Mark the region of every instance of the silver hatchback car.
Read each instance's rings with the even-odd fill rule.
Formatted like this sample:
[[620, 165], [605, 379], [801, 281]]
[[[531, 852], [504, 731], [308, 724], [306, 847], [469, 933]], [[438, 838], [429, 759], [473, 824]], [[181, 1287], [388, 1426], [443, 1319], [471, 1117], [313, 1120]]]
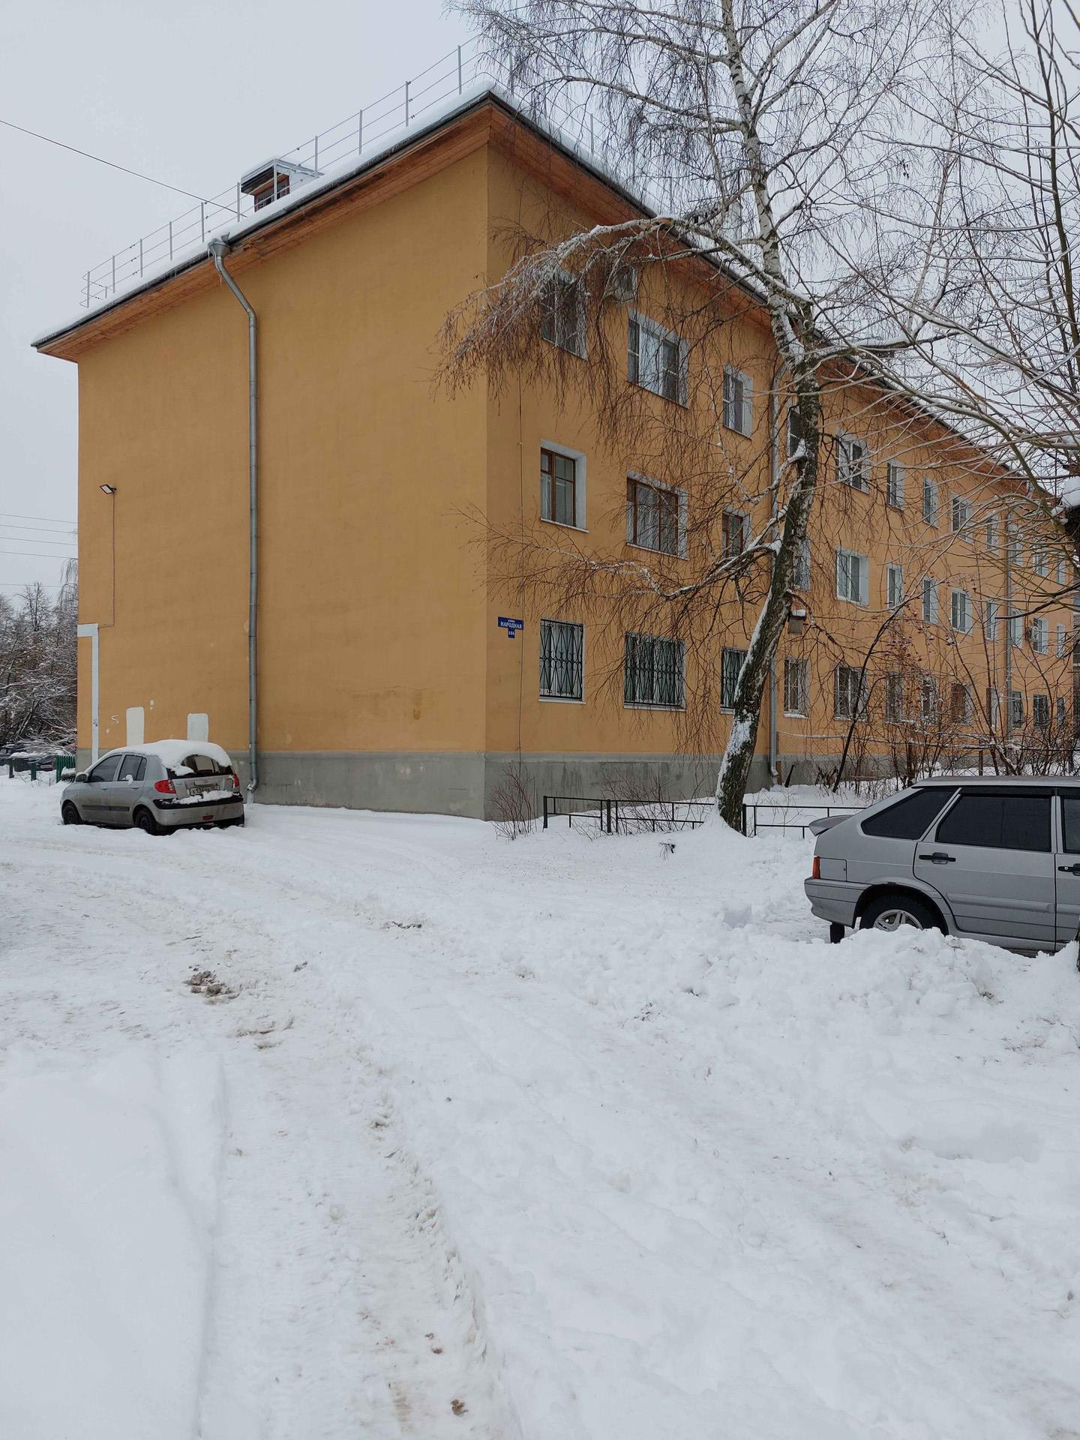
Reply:
[[244, 801], [238, 776], [226, 751], [207, 742], [168, 740], [154, 744], [127, 747], [109, 752], [88, 771], [79, 773], [62, 791], [61, 814], [64, 825], [85, 823], [122, 827], [138, 827], [155, 836], [191, 826], [239, 826], [245, 823]]
[[838, 942], [850, 926], [890, 931], [907, 926], [986, 940], [1021, 952], [1051, 951], [1077, 938], [1080, 921], [1080, 779], [1064, 778], [946, 776], [923, 781], [857, 813], [815, 821], [811, 828], [817, 836], [812, 875], [804, 884], [814, 914], [830, 923], [830, 939]]

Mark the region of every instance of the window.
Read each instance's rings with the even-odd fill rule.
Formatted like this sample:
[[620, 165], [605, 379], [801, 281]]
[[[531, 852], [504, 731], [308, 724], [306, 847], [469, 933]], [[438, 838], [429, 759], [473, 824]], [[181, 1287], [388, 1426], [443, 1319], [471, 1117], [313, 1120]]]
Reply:
[[807, 716], [809, 708], [809, 690], [808, 661], [804, 658], [790, 658], [785, 658], [784, 675], [784, 714], [795, 716]]
[[996, 728], [999, 722], [1000, 706], [1000, 695], [996, 688], [988, 687], [986, 691], [986, 717], [992, 730]]
[[722, 651], [721, 682], [721, 707], [727, 709], [734, 708], [736, 690], [739, 678], [746, 656], [745, 650], [724, 647]]
[[924, 675], [921, 680], [920, 689], [920, 709], [922, 725], [926, 727], [932, 727], [937, 723], [938, 713], [938, 698], [937, 683], [934, 677], [930, 675]]
[[1063, 794], [1061, 798], [1064, 848], [1066, 852], [1074, 854], [1080, 853], [1080, 795], [1072, 794]]
[[877, 837], [917, 840], [923, 836], [956, 791], [945, 785], [913, 789], [886, 809], [862, 821], [859, 827], [864, 834]]
[[583, 646], [584, 628], [582, 624], [542, 619], [540, 625], [540, 694], [544, 699], [583, 700]]
[[867, 490], [869, 481], [869, 451], [865, 442], [850, 434], [842, 433], [837, 436], [837, 469], [839, 482], [863, 491]]
[[1050, 721], [1050, 705], [1048, 696], [1044, 694], [1037, 694], [1032, 697], [1032, 718], [1034, 725], [1041, 729], [1049, 729]]
[[567, 272], [561, 271], [553, 277], [545, 291], [542, 302], [541, 334], [543, 339], [581, 357], [585, 355], [585, 321], [586, 311], [582, 289], [577, 279]]
[[836, 593], [838, 598], [853, 603], [866, 605], [869, 599], [868, 558], [847, 550], [839, 549], [836, 552]]
[[885, 676], [885, 720], [890, 723], [903, 723], [906, 719], [905, 686], [905, 676], [901, 673], [892, 673]]
[[724, 427], [748, 436], [752, 433], [752, 405], [753, 387], [751, 377], [729, 365], [725, 365], [723, 378], [722, 421]]
[[953, 723], [965, 723], [970, 719], [972, 711], [971, 695], [966, 683], [955, 681], [951, 684], [950, 699], [950, 718]]
[[839, 663], [834, 672], [834, 718], [849, 720], [866, 718], [866, 699], [862, 687], [862, 671], [858, 668]]
[[1014, 690], [1010, 692], [1010, 725], [1014, 728], [1022, 727], [1024, 722], [1024, 698], [1022, 692]]
[[684, 645], [682, 641], [628, 633], [625, 638], [624, 704], [680, 709], [684, 706]]
[[887, 608], [896, 609], [903, 603], [903, 574], [901, 566], [890, 564], [886, 568], [887, 582]]
[[1030, 624], [1030, 637], [1033, 650], [1040, 655], [1048, 652], [1048, 622], [1043, 616], [1032, 617]]
[[1007, 617], [1007, 625], [1008, 643], [1014, 647], [1022, 647], [1023, 639], [1023, 617], [1011, 611]]
[[991, 515], [986, 519], [985, 526], [985, 543], [987, 551], [994, 552], [998, 549], [998, 537], [999, 533], [998, 520], [996, 516]]
[[936, 483], [929, 477], [924, 477], [922, 484], [922, 508], [923, 518], [926, 523], [935, 527], [938, 525], [938, 491]]
[[938, 622], [939, 607], [938, 602], [938, 589], [937, 582], [928, 577], [923, 579], [922, 586], [922, 618], [925, 623], [934, 624]]
[[987, 640], [992, 642], [997, 640], [1000, 605], [997, 600], [985, 600], [984, 605], [984, 633]]
[[583, 517], [583, 485], [583, 461], [575, 455], [541, 447], [540, 456], [541, 484], [541, 515], [544, 520], [569, 526], [578, 526]]
[[634, 545], [672, 555], [685, 554], [682, 544], [683, 526], [681, 491], [658, 485], [635, 475], [627, 478], [627, 541]]
[[1056, 656], [1059, 658], [1065, 658], [1068, 653], [1068, 636], [1067, 627], [1059, 622], [1056, 626]]
[[1062, 586], [1066, 584], [1066, 562], [1064, 557], [1059, 557], [1056, 563], [1056, 583]]
[[1067, 720], [1066, 700], [1063, 696], [1056, 697], [1056, 722], [1059, 726], [1064, 727]]
[[133, 783], [141, 782], [144, 777], [146, 766], [146, 757], [134, 754], [124, 755], [117, 777], [118, 781], [129, 781]]
[[809, 537], [804, 537], [794, 559], [793, 574], [792, 582], [795, 589], [805, 591], [810, 588], [811, 580], [811, 554]]
[[966, 591], [954, 589], [951, 593], [951, 624], [953, 629], [962, 634], [970, 634], [972, 627], [972, 607], [970, 594]]
[[970, 540], [970, 531], [972, 515], [972, 506], [970, 502], [958, 496], [953, 496], [951, 509], [952, 531], [957, 534], [961, 534]]
[[1031, 851], [1048, 851], [1050, 847], [1050, 810], [1051, 798], [1049, 794], [1007, 794], [979, 791], [962, 792], [956, 803], [937, 826], [936, 843]]
[[1049, 558], [1047, 553], [1044, 549], [1038, 548], [1034, 548], [1032, 554], [1032, 566], [1036, 574], [1046, 579], [1049, 575]]
[[103, 757], [88, 773], [88, 779], [97, 782], [110, 782], [115, 780], [122, 757], [120, 753]]
[[904, 502], [904, 481], [905, 477], [903, 465], [895, 461], [888, 461], [886, 469], [886, 494], [887, 504], [894, 508], [903, 508]]
[[1019, 568], [1022, 564], [1023, 556], [1022, 545], [1019, 539], [1016, 538], [1010, 526], [1010, 538], [1007, 545], [1006, 558], [1010, 567]]
[[634, 314], [629, 320], [628, 333], [628, 377], [630, 381], [665, 398], [685, 405], [686, 401], [687, 358], [685, 345], [679, 337], [643, 316]]
[[791, 407], [787, 413], [787, 455], [790, 460], [798, 454], [803, 443], [803, 432], [801, 416], [795, 407]]
[[196, 753], [186, 757], [182, 763], [188, 772], [198, 776], [219, 776], [232, 775], [229, 767], [211, 757]]
[[748, 540], [748, 517], [737, 512], [724, 511], [722, 517], [722, 551], [724, 558], [736, 558], [745, 551]]

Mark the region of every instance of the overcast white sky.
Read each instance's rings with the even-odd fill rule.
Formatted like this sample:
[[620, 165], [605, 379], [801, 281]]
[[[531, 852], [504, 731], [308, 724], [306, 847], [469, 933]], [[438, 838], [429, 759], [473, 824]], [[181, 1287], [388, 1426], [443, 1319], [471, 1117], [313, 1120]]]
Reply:
[[[186, 0], [181, 7], [126, 0], [0, 0], [0, 117], [197, 193], [214, 195], [235, 181], [243, 170], [328, 128], [450, 51], [467, 33], [461, 18], [444, 15], [442, 0], [395, 0], [394, 5], [359, 0]], [[189, 206], [178, 196], [0, 126], [0, 589], [11, 590], [30, 580], [58, 582], [62, 555], [74, 554], [77, 448], [77, 367], [30, 351], [30, 339], [78, 311], [80, 277], [86, 269]]]

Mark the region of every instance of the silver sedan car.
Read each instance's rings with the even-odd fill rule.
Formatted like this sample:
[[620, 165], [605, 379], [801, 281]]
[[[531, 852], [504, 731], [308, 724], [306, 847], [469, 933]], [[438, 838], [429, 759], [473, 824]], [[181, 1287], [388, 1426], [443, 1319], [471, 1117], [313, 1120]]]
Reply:
[[183, 827], [206, 826], [226, 827], [244, 825], [244, 801], [239, 779], [226, 752], [205, 742], [164, 741], [153, 745], [131, 746], [109, 752], [87, 771], [79, 773], [62, 791], [61, 816], [66, 826], [84, 823], [121, 827], [136, 827], [154, 835], [166, 834]]
[[836, 943], [851, 926], [892, 931], [907, 926], [986, 940], [1022, 952], [1052, 951], [1077, 938], [1080, 921], [1080, 779], [1064, 778], [944, 776], [926, 780], [854, 814], [819, 820], [810, 827], [817, 836], [812, 875], [804, 884], [814, 914], [830, 923], [830, 938]]

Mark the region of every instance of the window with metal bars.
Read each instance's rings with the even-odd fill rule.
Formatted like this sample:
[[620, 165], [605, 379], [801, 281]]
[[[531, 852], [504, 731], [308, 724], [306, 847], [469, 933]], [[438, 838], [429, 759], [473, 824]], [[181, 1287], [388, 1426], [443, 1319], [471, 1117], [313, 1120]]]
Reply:
[[628, 633], [625, 638], [624, 681], [624, 701], [625, 705], [678, 709], [683, 708], [685, 691], [684, 668], [684, 643], [678, 640]]
[[804, 658], [787, 657], [784, 663], [784, 714], [792, 716], [807, 716], [809, 707], [808, 661]]
[[736, 691], [740, 674], [746, 658], [746, 650], [726, 647], [722, 650], [721, 665], [721, 708], [730, 709], [734, 707]]
[[839, 663], [834, 672], [834, 718], [849, 720], [855, 718], [862, 719], [866, 718], [867, 708], [863, 674], [860, 668]]
[[583, 647], [584, 629], [583, 624], [542, 619], [540, 625], [540, 694], [542, 698], [573, 700], [583, 700]]
[[680, 533], [681, 495], [679, 491], [658, 485], [637, 476], [629, 476], [627, 480], [627, 539], [629, 543], [671, 555], [682, 554]]

